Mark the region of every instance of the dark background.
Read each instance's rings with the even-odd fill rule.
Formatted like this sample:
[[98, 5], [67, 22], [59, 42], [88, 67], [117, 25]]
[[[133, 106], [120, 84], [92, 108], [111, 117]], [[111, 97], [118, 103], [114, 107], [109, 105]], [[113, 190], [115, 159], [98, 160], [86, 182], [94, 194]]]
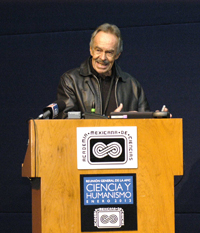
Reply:
[[[67, 70], [78, 66], [89, 54], [89, 42], [91, 34], [96, 27], [105, 22], [116, 24], [121, 30], [124, 41], [124, 51], [118, 62], [122, 69], [130, 73], [139, 80], [145, 91], [152, 110], [160, 109], [165, 103], [172, 113], [174, 118], [183, 118], [184, 142], [184, 158], [185, 166], [184, 177], [175, 189], [176, 233], [200, 233], [200, 176], [199, 172], [200, 162], [199, 148], [200, 138], [199, 116], [200, 112], [199, 100], [200, 94], [200, 1], [168, 0], [128, 0], [83, 0], [69, 1], [65, 0], [27, 1], [1, 0], [0, 5], [0, 99], [1, 103], [0, 118], [0, 202], [0, 233], [31, 233], [31, 189], [29, 179], [21, 177], [21, 163], [23, 162], [27, 146], [28, 130], [27, 119], [38, 116], [44, 107], [56, 99], [56, 91], [60, 76]], [[180, 177], [175, 177], [175, 183], [179, 183]]]

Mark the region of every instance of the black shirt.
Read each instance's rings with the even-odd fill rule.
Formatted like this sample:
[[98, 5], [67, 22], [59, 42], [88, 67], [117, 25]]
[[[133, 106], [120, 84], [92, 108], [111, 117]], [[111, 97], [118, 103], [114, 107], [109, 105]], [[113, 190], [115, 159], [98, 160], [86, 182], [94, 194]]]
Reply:
[[[102, 102], [103, 115], [109, 116], [111, 111], [112, 113], [117, 107], [115, 99], [115, 84], [116, 74], [115, 65], [113, 65], [112, 70], [112, 75], [110, 76], [106, 76], [105, 78], [101, 77], [93, 67], [92, 64], [92, 59], [90, 59], [90, 67], [93, 74], [99, 79], [100, 85], [101, 90]], [[112, 84], [112, 88], [111, 86]], [[111, 87], [111, 91], [110, 89]]]

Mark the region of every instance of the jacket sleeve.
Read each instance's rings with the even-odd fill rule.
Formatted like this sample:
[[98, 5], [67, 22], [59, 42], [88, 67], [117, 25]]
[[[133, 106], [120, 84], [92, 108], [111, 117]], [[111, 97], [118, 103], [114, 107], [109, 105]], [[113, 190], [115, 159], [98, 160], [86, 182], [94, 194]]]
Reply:
[[78, 107], [76, 95], [72, 78], [66, 73], [61, 76], [57, 90], [57, 98], [58, 100], [61, 99], [65, 102], [66, 106], [66, 109], [62, 112], [59, 114], [58, 118], [66, 118], [67, 116], [67, 112], [70, 111], [77, 111], [78, 109]]
[[139, 83], [138, 88], [138, 111], [141, 112], [150, 111], [149, 103], [148, 102], [143, 89]]
[[133, 77], [127, 73], [123, 72], [123, 78], [119, 79], [118, 85], [117, 88], [117, 95], [118, 103], [123, 103], [123, 111], [137, 111], [141, 112], [150, 111], [149, 105], [143, 89], [141, 85], [138, 80]]

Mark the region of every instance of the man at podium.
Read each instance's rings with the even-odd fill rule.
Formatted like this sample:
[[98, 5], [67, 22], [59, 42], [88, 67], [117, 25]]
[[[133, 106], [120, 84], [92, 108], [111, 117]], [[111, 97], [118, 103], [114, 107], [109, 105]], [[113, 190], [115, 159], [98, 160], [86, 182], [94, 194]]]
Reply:
[[82, 63], [80, 67], [68, 71], [61, 76], [57, 91], [57, 96], [58, 100], [62, 99], [66, 104], [66, 109], [60, 118], [66, 118], [66, 113], [70, 111], [91, 112], [107, 116], [114, 111], [137, 111], [141, 112], [150, 111], [149, 105], [143, 89], [138, 81], [129, 74], [121, 70], [121, 69], [116, 62], [123, 50], [123, 43], [120, 30], [116, 25], [106, 23], [100, 26], [92, 33], [90, 44], [90, 57]]
[[[22, 168], [23, 177], [37, 178], [32, 180], [32, 233], [67, 232], [81, 232], [118, 231], [123, 232], [132, 231], [140, 233], [149, 232], [175, 233], [174, 194], [174, 175], [183, 175], [182, 124], [182, 119], [162, 120], [163, 119], [128, 120], [100, 120], [92, 120], [43, 120], [30, 121], [29, 144]], [[67, 113], [77, 111], [83, 113], [94, 111], [98, 114], [107, 116], [114, 111], [135, 111], [149, 113], [149, 106], [143, 90], [139, 82], [129, 74], [122, 71], [115, 61], [119, 58], [122, 51], [122, 41], [120, 31], [115, 25], [103, 24], [96, 29], [92, 35], [90, 43], [90, 57], [78, 68], [70, 70], [62, 75], [58, 88], [58, 100], [65, 101], [66, 107], [61, 118], [66, 118]], [[163, 106], [162, 111], [168, 111]]]

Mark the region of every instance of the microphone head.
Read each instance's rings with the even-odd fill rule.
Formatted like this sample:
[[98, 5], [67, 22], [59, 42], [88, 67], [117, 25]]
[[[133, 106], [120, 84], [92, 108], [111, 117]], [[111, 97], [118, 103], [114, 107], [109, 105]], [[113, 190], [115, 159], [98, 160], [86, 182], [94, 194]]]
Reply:
[[49, 119], [53, 119], [57, 117], [59, 113], [59, 112], [63, 111], [66, 107], [66, 105], [64, 101], [62, 100], [58, 100], [56, 101], [55, 101], [51, 104], [49, 105], [45, 108], [43, 110], [44, 113], [48, 111], [50, 111]]

